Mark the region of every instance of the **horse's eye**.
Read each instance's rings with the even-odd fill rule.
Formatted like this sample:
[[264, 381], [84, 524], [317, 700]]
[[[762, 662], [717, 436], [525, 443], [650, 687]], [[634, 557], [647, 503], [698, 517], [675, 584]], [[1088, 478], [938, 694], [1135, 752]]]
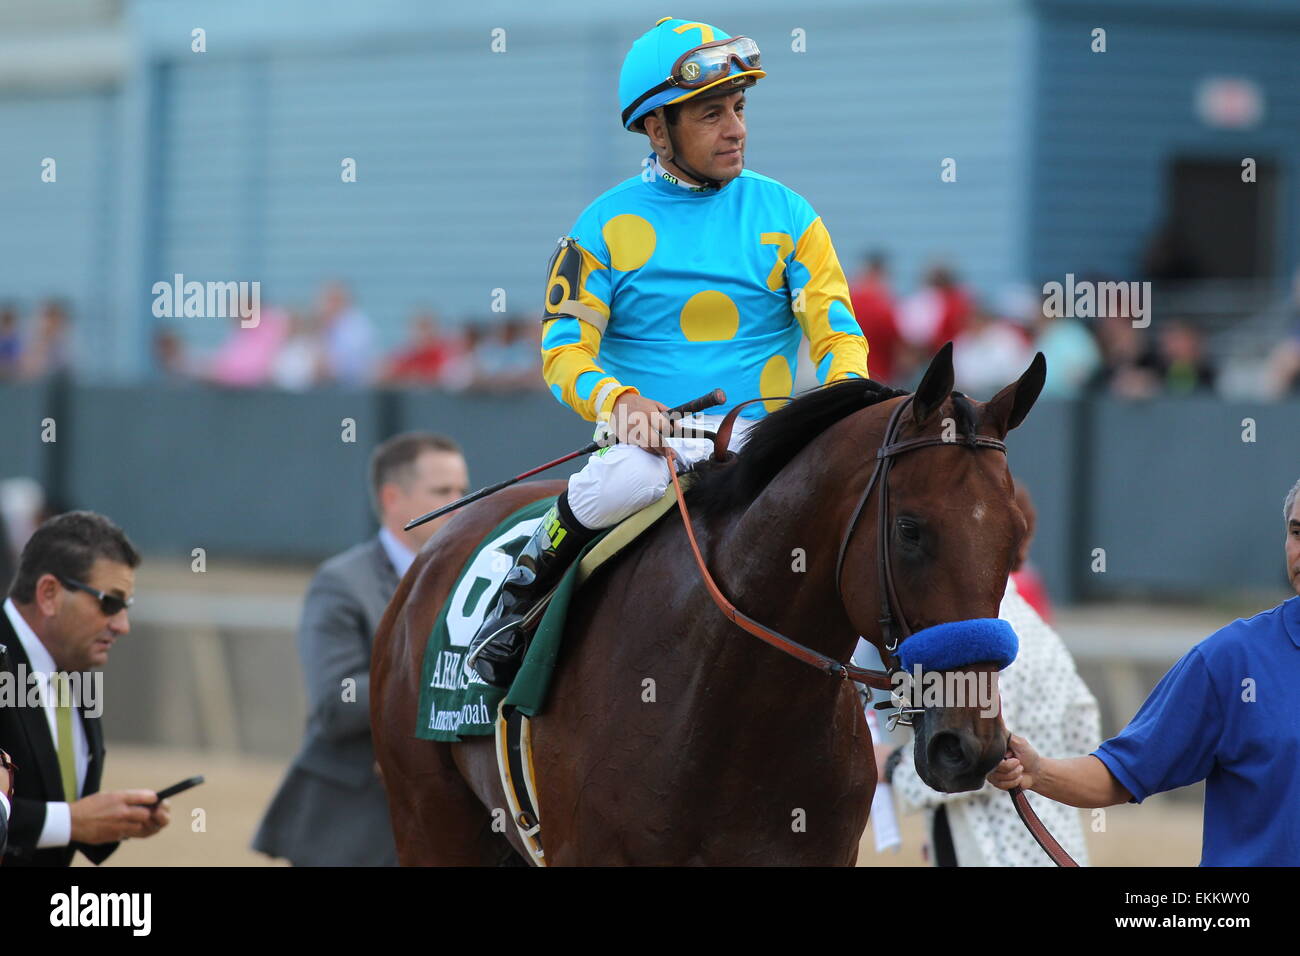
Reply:
[[896, 523], [900, 537], [909, 542], [915, 542], [919, 541], [920, 535], [919, 525], [913, 520], [908, 518], [899, 518]]

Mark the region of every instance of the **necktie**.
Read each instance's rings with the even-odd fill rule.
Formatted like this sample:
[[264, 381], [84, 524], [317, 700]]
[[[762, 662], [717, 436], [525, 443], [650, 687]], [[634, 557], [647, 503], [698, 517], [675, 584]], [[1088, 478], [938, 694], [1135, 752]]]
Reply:
[[57, 748], [65, 801], [72, 802], [78, 798], [75, 756], [72, 722], [73, 714], [69, 675], [64, 672], [57, 672], [53, 678], [57, 689], [55, 701], [56, 723], [58, 738]]

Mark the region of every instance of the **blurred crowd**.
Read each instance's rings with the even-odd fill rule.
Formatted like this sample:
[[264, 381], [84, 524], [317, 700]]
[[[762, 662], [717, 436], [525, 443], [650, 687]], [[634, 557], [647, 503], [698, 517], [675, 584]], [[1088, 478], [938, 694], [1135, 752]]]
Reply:
[[[991, 299], [974, 295], [949, 264], [935, 263], [926, 270], [919, 288], [908, 295], [895, 292], [885, 256], [872, 252], [849, 277], [853, 310], [869, 344], [871, 377], [898, 387], [913, 388], [933, 353], [946, 341], [953, 340], [957, 388], [982, 399], [1022, 374], [1036, 351], [1043, 351], [1049, 364], [1045, 395], [1068, 398], [1097, 393], [1129, 399], [1215, 393], [1221, 373], [1197, 323], [1163, 312], [1143, 327], [1127, 314], [1082, 319], [1045, 314], [1043, 293], [1030, 287], [1007, 288]], [[203, 351], [191, 347], [175, 319], [156, 324], [152, 344], [155, 375], [168, 383], [204, 383], [227, 388], [275, 388], [298, 391], [319, 387], [430, 387], [456, 391], [541, 390], [540, 322], [529, 316], [486, 316], [448, 327], [431, 308], [418, 309], [408, 318], [405, 339], [391, 350], [380, 349], [376, 326], [342, 281], [325, 282], [310, 306], [262, 305], [258, 325], [245, 329], [235, 317], [219, 346]], [[67, 304], [50, 298], [23, 317], [15, 306], [0, 303], [0, 382], [38, 380], [72, 372], [72, 322]], [[1300, 392], [1300, 275], [1298, 271], [1291, 303], [1292, 324], [1260, 372], [1260, 393], [1277, 399]], [[1080, 280], [1105, 283], [1109, 277], [1085, 274]]]
[[[1043, 394], [1066, 399], [1092, 393], [1131, 399], [1214, 391], [1217, 373], [1198, 328], [1175, 316], [1161, 318], [1145, 328], [1135, 327], [1131, 314], [1084, 319], [1052, 316], [1044, 306], [1042, 294], [1030, 288], [1008, 288], [994, 302], [982, 301], [965, 288], [951, 267], [939, 263], [927, 269], [921, 288], [911, 295], [897, 297], [891, 288], [887, 262], [881, 253], [869, 254], [849, 283], [854, 313], [869, 343], [869, 368], [873, 378], [901, 387], [914, 388], [934, 352], [949, 340], [954, 341], [954, 365], [957, 388], [983, 400], [1024, 372], [1036, 351], [1044, 352], [1049, 373]], [[1104, 282], [1108, 277], [1084, 276], [1087, 281]]]
[[72, 365], [69, 310], [62, 300], [50, 299], [41, 303], [24, 323], [16, 306], [0, 302], [0, 381], [33, 381], [71, 372]]
[[193, 356], [175, 329], [161, 326], [154, 336], [154, 360], [159, 373], [169, 382], [201, 381], [228, 388], [276, 388], [299, 391], [317, 387], [422, 386], [453, 390], [505, 391], [541, 388], [540, 322], [518, 317], [494, 317], [446, 331], [432, 310], [418, 310], [410, 320], [407, 339], [386, 355], [378, 349], [374, 324], [342, 282], [325, 283], [311, 308], [295, 309], [263, 305], [257, 325], [245, 328], [238, 317], [231, 319], [230, 333], [213, 354]]

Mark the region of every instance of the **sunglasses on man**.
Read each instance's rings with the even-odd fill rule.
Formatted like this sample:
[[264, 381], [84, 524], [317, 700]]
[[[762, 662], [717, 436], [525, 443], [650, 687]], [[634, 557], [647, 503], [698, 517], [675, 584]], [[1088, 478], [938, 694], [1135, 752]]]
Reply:
[[134, 603], [134, 598], [122, 598], [94, 588], [73, 579], [59, 577], [57, 578], [66, 588], [85, 592], [97, 598], [102, 612], [106, 617], [111, 617], [130, 606]]

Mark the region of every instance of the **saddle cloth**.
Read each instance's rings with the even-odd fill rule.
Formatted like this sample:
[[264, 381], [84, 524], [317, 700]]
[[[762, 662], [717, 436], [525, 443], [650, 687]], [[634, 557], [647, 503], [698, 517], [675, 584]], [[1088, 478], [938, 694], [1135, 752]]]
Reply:
[[[466, 562], [431, 631], [424, 655], [421, 693], [415, 736], [424, 739], [459, 743], [464, 737], [494, 734], [500, 701], [533, 717], [543, 708], [559, 649], [569, 602], [575, 590], [585, 584], [598, 568], [620, 553], [676, 505], [676, 492], [671, 485], [660, 499], [592, 539], [559, 583], [534, 634], [521, 670], [508, 692], [486, 684], [474, 672], [464, 673], [463, 661], [469, 643], [496, 600], [501, 585], [514, 560], [556, 498], [547, 497], [514, 512], [490, 532]], [[689, 473], [678, 477], [684, 490], [695, 476]]]

